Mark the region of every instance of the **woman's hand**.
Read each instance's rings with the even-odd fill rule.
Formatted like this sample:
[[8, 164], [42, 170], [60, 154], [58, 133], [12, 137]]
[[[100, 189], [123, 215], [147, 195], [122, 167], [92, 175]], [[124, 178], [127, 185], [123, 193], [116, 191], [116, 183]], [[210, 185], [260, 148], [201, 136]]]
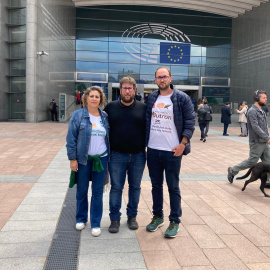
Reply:
[[70, 162], [70, 166], [71, 170], [77, 172], [78, 168], [78, 164], [77, 160], [71, 160]]

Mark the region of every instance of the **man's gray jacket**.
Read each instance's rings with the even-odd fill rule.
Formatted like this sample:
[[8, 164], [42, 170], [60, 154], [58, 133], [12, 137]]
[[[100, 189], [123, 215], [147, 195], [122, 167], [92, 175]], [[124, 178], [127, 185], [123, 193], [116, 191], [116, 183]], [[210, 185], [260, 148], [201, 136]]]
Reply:
[[[171, 97], [172, 103], [173, 103], [174, 123], [175, 124], [179, 140], [180, 143], [184, 135], [186, 137], [190, 140], [193, 134], [195, 127], [195, 116], [194, 107], [189, 96], [183, 92], [176, 89], [171, 85], [171, 88], [173, 88], [173, 93]], [[146, 145], [147, 147], [150, 134], [150, 130], [152, 111], [153, 106], [157, 99], [159, 95], [159, 90], [156, 90], [149, 96], [147, 104], [146, 117]], [[183, 154], [188, 154], [190, 151], [190, 143], [186, 148]]]
[[265, 112], [254, 105], [252, 105], [252, 107], [248, 110], [247, 115], [248, 122], [249, 142], [251, 143], [256, 142], [265, 143], [270, 139], [269, 135], [267, 119]]

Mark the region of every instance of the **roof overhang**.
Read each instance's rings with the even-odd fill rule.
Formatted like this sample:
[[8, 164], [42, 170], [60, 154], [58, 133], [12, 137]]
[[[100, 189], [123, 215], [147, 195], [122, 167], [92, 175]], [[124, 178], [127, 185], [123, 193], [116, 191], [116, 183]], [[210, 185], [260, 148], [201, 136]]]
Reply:
[[268, 2], [270, 0], [188, 0], [190, 1], [182, 0], [176, 0], [172, 1], [166, 0], [139, 0], [135, 1], [121, 0], [73, 0], [76, 7], [85, 6], [120, 5], [128, 5], [149, 6], [165, 7], [191, 10], [221, 15], [233, 18], [235, 18], [244, 13], [251, 10], [253, 7], [257, 7], [262, 3]]

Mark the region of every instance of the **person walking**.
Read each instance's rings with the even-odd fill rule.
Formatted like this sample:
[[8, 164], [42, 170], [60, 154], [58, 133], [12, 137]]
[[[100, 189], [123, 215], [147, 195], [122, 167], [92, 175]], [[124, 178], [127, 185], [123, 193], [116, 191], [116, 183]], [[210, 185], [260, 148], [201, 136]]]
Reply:
[[129, 198], [126, 211], [127, 213], [127, 224], [130, 230], [134, 230], [138, 229], [138, 224], [136, 220], [141, 189], [141, 181], [146, 161], [145, 146], [145, 120], [146, 104], [139, 101], [135, 100], [136, 86], [135, 80], [131, 77], [125, 77], [120, 80], [120, 100], [112, 101], [103, 109], [108, 113], [108, 117], [110, 126], [110, 145], [111, 151], [109, 165], [109, 169], [111, 180], [111, 186], [109, 202], [110, 216], [111, 223], [108, 229], [110, 233], [118, 233], [120, 228], [122, 194], [126, 177], [127, 174], [128, 188], [128, 196]]
[[247, 102], [245, 101], [243, 101], [238, 111], [236, 108], [236, 111], [239, 115], [239, 120], [238, 120], [240, 124], [241, 130], [240, 138], [241, 137], [247, 137], [247, 130], [246, 126], [247, 122], [247, 118], [246, 116], [248, 109]]
[[77, 191], [76, 198], [77, 202], [76, 217], [76, 230], [84, 230], [88, 217], [88, 200], [89, 178], [92, 182], [92, 190], [90, 208], [90, 215], [91, 231], [93, 236], [99, 236], [101, 233], [100, 224], [103, 211], [103, 188], [107, 181], [105, 177], [109, 152], [109, 130], [108, 117], [106, 113], [100, 110], [99, 106], [103, 106], [106, 100], [102, 87], [97, 86], [93, 86], [87, 89], [83, 97], [83, 108], [75, 111], [72, 116], [69, 124], [66, 142], [67, 154], [70, 161], [70, 166], [71, 170], [77, 173]]
[[163, 202], [163, 190], [164, 170], [170, 198], [170, 213], [169, 218], [170, 224], [164, 234], [165, 237], [171, 238], [176, 236], [179, 229], [180, 217], [182, 216], [181, 201], [181, 197], [179, 185], [179, 177], [182, 155], [187, 155], [190, 151], [190, 140], [193, 134], [195, 127], [195, 118], [194, 107], [188, 95], [174, 88], [171, 84], [172, 78], [170, 69], [166, 67], [159, 67], [155, 73], [155, 81], [159, 89], [150, 94], [148, 99], [146, 115], [146, 146], [148, 147], [147, 154], [147, 163], [152, 186], [153, 212], [153, 217], [151, 222], [146, 226], [146, 230], [152, 232], [156, 231], [159, 227], [164, 225]]
[[198, 107], [198, 112], [197, 110], [198, 117], [198, 121], [201, 132], [201, 136], [200, 140], [204, 142], [206, 142], [206, 136], [204, 131], [206, 127], [206, 115], [207, 113], [205, 109], [204, 110], [204, 105], [202, 104], [201, 103]]
[[[239, 171], [247, 169], [253, 167], [258, 161], [260, 159], [263, 161], [270, 161], [270, 139], [268, 127], [267, 118], [265, 113], [262, 109], [262, 106], [266, 105], [267, 101], [267, 96], [266, 92], [261, 90], [256, 90], [253, 95], [254, 103], [247, 113], [247, 117], [249, 133], [249, 146], [250, 150], [248, 159], [232, 167], [228, 167], [228, 173], [227, 177], [229, 182], [233, 183], [234, 176], [238, 174]], [[270, 188], [269, 176], [265, 187]]]
[[211, 106], [207, 104], [209, 103], [208, 102], [205, 98], [204, 105], [203, 107], [206, 112], [205, 118], [206, 124], [204, 134], [205, 132], [205, 137], [209, 136], [208, 135], [209, 127], [210, 123], [212, 120], [212, 115], [211, 115], [213, 112], [213, 110]]
[[229, 133], [228, 135], [227, 130], [230, 123], [231, 125], [231, 114], [232, 114], [230, 110], [230, 104], [228, 101], [221, 109], [221, 123], [225, 124], [224, 125], [223, 136], [229, 136]]

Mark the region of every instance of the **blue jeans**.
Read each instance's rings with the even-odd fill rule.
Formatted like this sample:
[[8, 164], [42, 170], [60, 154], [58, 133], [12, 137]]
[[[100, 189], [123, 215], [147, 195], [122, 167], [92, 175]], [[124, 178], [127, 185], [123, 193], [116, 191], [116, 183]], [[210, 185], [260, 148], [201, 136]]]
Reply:
[[206, 136], [204, 132], [204, 130], [206, 126], [206, 121], [201, 121], [203, 122], [199, 122], [199, 126], [201, 131], [201, 139], [204, 139]]
[[224, 124], [224, 128], [223, 135], [227, 134], [227, 131], [229, 124]]
[[92, 171], [92, 164], [93, 160], [88, 160], [86, 165], [78, 164], [77, 187], [77, 194], [76, 196], [77, 202], [76, 223], [86, 223], [88, 218], [88, 196], [89, 180], [91, 176], [92, 182], [92, 191], [90, 207], [90, 220], [91, 228], [100, 227], [101, 220], [103, 211], [103, 195], [104, 179], [107, 166], [107, 162], [108, 158], [107, 156], [101, 158], [102, 166], [103, 164], [104, 170], [99, 173], [95, 171]]
[[127, 154], [111, 151], [109, 166], [109, 170], [111, 179], [111, 186], [109, 203], [110, 211], [110, 220], [120, 220], [121, 214], [120, 210], [121, 208], [122, 196], [122, 192], [124, 187], [126, 175], [126, 173], [128, 177], [129, 191], [129, 201], [127, 205], [127, 216], [136, 216], [138, 211], [138, 205], [140, 197], [141, 185], [141, 181], [145, 165], [146, 158], [145, 151], [133, 154]]
[[182, 216], [181, 201], [181, 197], [179, 185], [179, 176], [182, 156], [174, 157], [174, 153], [169, 151], [165, 151], [148, 148], [147, 157], [147, 163], [149, 171], [149, 175], [152, 183], [153, 212], [153, 215], [163, 218], [164, 217], [163, 210], [163, 191], [164, 169], [170, 198], [170, 211], [169, 220], [180, 224], [180, 217]]

